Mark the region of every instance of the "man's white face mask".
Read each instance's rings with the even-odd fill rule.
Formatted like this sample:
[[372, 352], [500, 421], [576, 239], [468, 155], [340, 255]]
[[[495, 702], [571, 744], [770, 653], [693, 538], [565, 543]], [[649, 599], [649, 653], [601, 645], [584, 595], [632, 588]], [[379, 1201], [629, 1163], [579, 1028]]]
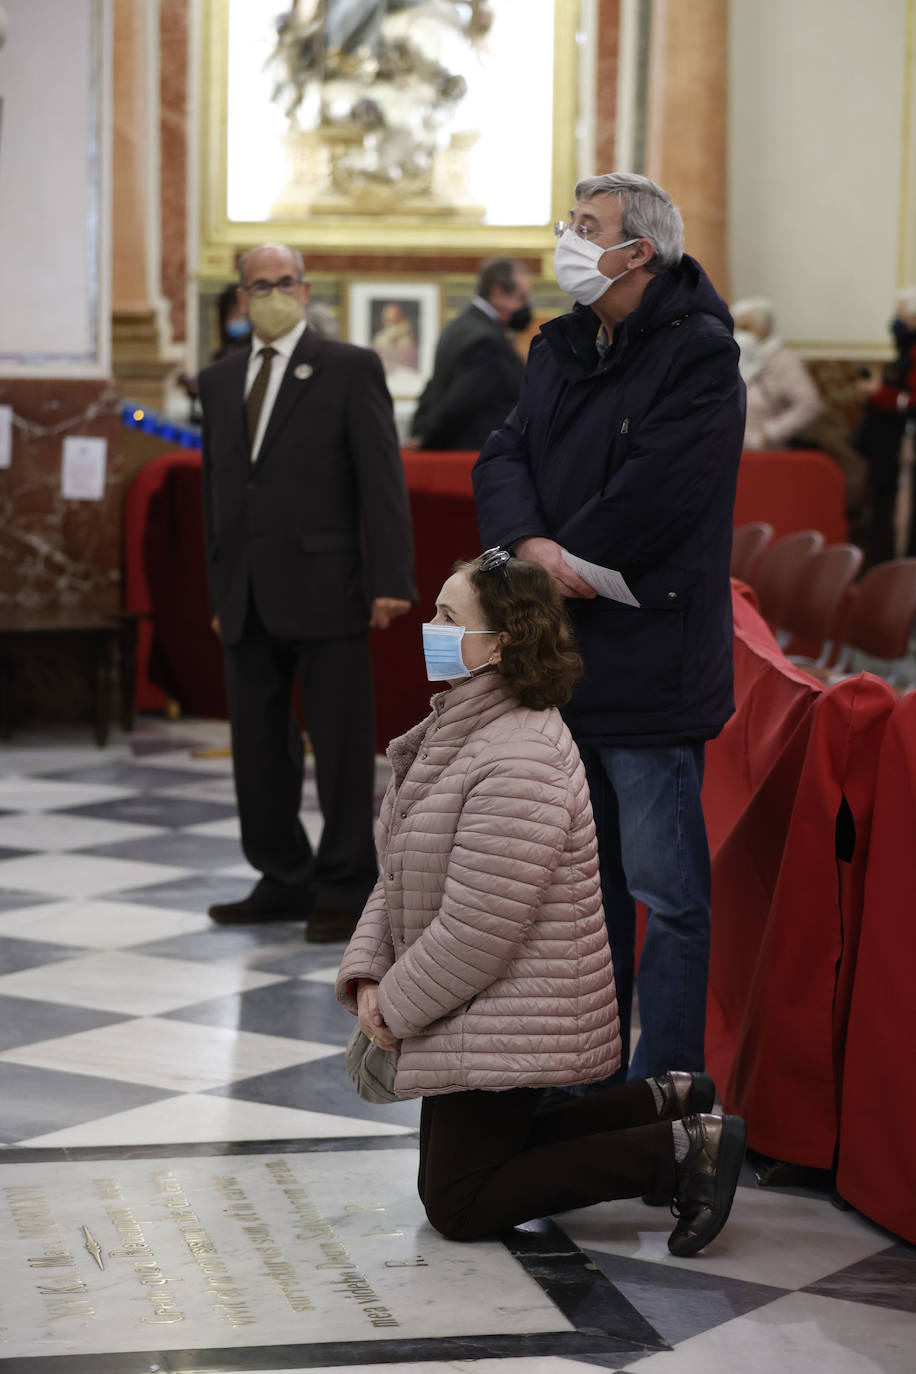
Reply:
[[611, 285], [629, 272], [629, 266], [613, 277], [607, 277], [598, 270], [597, 264], [606, 252], [638, 243], [640, 238], [632, 238], [621, 243], [603, 247], [593, 243], [567, 228], [557, 240], [554, 257], [554, 270], [558, 285], [578, 302], [587, 306], [593, 304], [609, 289]]

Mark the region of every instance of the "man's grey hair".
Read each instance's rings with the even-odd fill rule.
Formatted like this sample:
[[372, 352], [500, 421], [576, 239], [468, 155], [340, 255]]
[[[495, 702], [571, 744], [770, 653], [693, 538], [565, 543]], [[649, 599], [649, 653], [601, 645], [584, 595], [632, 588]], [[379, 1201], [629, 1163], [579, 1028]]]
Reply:
[[916, 316], [916, 285], [911, 285], [900, 288], [896, 294], [895, 303], [898, 309], [902, 309], [909, 317]]
[[768, 298], [762, 296], [745, 298], [734, 303], [730, 308], [734, 319], [749, 317], [755, 326], [763, 331], [766, 336], [773, 332], [775, 325], [775, 318], [772, 303]]
[[251, 255], [265, 249], [271, 249], [288, 253], [295, 262], [298, 276], [301, 280], [305, 280], [305, 263], [302, 254], [297, 250], [287, 245], [279, 243], [263, 243], [245, 252], [239, 259], [238, 268], [239, 284], [244, 286], [246, 265]]
[[622, 231], [624, 239], [646, 238], [654, 245], [655, 253], [646, 266], [649, 272], [657, 275], [680, 262], [684, 249], [684, 229], [681, 215], [668, 193], [648, 178], [634, 173], [609, 173], [582, 179], [575, 187], [575, 199], [587, 201], [599, 195], [612, 194], [620, 197], [623, 207]]

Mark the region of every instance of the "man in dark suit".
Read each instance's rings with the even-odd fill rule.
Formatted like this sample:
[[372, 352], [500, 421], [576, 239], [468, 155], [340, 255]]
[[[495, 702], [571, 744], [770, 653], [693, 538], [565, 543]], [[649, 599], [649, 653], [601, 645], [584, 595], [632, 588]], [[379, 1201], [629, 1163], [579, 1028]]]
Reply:
[[[281, 245], [263, 245], [241, 258], [239, 300], [253, 327], [252, 350], [234, 353], [202, 371], [204, 505], [209, 578], [215, 629], [222, 636], [232, 734], [233, 764], [245, 856], [263, 875], [247, 899], [210, 908], [211, 919], [221, 924], [306, 917], [309, 941], [343, 939], [351, 932], [378, 873], [373, 845], [374, 737], [368, 628], [384, 629], [416, 599], [408, 502], [391, 405], [379, 359], [371, 351], [317, 336], [303, 318], [309, 291], [301, 255]], [[317, 789], [325, 827], [314, 854], [298, 817], [304, 763], [302, 741], [290, 715], [294, 676], [298, 675], [303, 719], [314, 751]]]
[[507, 331], [523, 331], [531, 321], [530, 274], [512, 258], [486, 261], [481, 268], [475, 296], [462, 313], [445, 326], [437, 346], [433, 374], [420, 398], [411, 426], [419, 448], [431, 450], [478, 450], [516, 404], [524, 376], [523, 362], [507, 335]]

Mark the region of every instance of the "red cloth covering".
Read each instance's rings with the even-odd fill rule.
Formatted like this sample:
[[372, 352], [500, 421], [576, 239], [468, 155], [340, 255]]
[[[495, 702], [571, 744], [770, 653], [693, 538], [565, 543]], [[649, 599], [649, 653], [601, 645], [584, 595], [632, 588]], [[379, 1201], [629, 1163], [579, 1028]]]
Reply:
[[916, 1098], [910, 1087], [916, 1026], [913, 1010], [916, 981], [916, 693], [899, 700], [887, 726], [878, 765], [877, 790], [857, 961], [850, 1009], [841, 1110], [837, 1187], [843, 1197], [877, 1222], [916, 1244]]
[[712, 856], [713, 886], [707, 1058], [728, 1109], [747, 1117], [751, 1147], [784, 1161], [828, 1169], [833, 1163], [837, 1135], [837, 1109], [850, 996], [855, 966], [879, 746], [896, 697], [886, 683], [866, 673], [825, 689], [785, 660], [760, 615], [735, 595], [736, 713], [708, 749], [704, 803]]
[[[164, 482], [169, 471], [179, 466], [200, 469], [201, 455], [197, 450], [182, 450], [158, 456], [146, 464], [133, 479], [126, 494], [124, 518], [124, 598], [126, 611], [150, 613], [153, 608], [143, 557], [145, 532], [150, 500]], [[163, 710], [166, 704], [166, 693], [149, 679], [149, 663], [153, 637], [153, 624], [147, 620], [138, 623], [135, 683], [135, 708], [139, 711]]]

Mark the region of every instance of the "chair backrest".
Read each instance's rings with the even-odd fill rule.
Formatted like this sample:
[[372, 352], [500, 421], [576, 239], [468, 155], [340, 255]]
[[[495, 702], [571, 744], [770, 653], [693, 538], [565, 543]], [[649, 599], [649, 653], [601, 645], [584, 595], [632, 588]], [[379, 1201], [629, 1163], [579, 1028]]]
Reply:
[[880, 564], [870, 570], [858, 585], [843, 638], [845, 645], [876, 657], [891, 661], [901, 658], [906, 652], [916, 618], [916, 558], [904, 558]]
[[730, 569], [731, 576], [750, 583], [757, 562], [773, 536], [773, 526], [765, 521], [756, 521], [734, 529]]
[[780, 620], [780, 627], [805, 640], [820, 644], [836, 636], [839, 616], [849, 589], [860, 569], [864, 556], [861, 549], [851, 544], [830, 545], [816, 553], [804, 564], [803, 573], [794, 593], [783, 605]]
[[818, 530], [802, 530], [785, 536], [774, 542], [762, 556], [752, 581], [759, 598], [761, 611], [765, 619], [773, 625], [781, 625], [784, 606], [794, 594], [809, 560], [823, 547], [824, 537]]

